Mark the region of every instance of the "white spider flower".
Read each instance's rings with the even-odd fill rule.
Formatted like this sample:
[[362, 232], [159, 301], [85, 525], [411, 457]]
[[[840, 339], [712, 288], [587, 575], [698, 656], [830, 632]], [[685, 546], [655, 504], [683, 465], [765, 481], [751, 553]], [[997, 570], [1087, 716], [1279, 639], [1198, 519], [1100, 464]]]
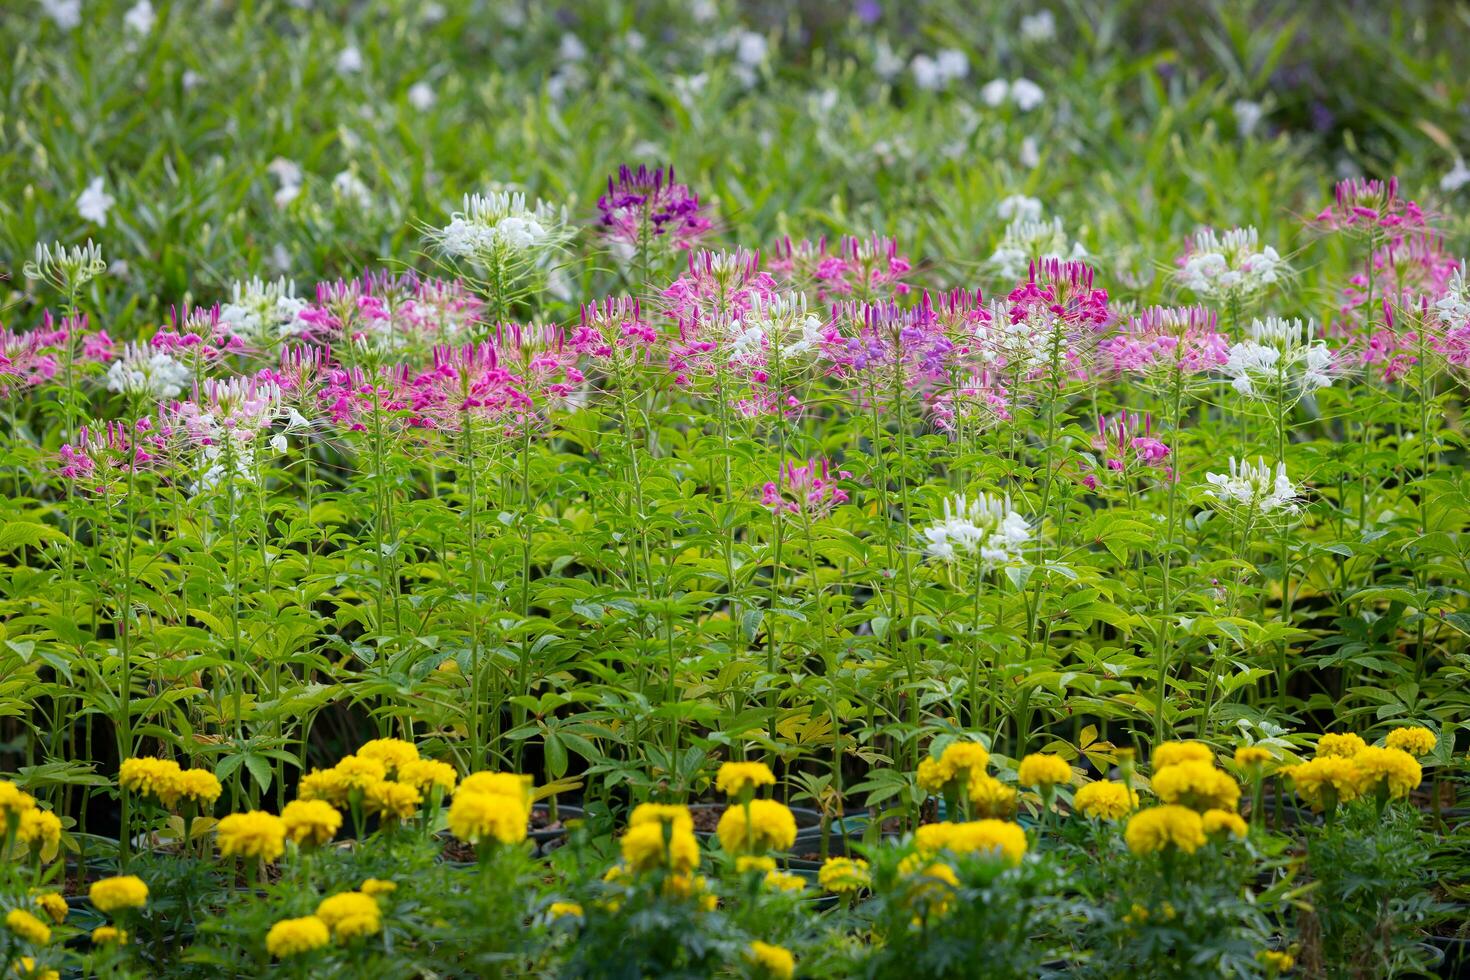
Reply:
[[753, 367], [761, 367], [775, 363], [777, 356], [783, 364], [793, 368], [808, 366], [818, 358], [826, 338], [821, 317], [809, 311], [807, 297], [803, 294], [778, 295], [763, 303], [757, 302], [730, 326], [729, 360], [732, 364]]
[[58, 242], [53, 244], [38, 243], [35, 247], [34, 258], [23, 265], [23, 273], [27, 279], [47, 281], [64, 293], [79, 288], [107, 271], [108, 266], [102, 255], [101, 248], [89, 238], [83, 246], [67, 247]]
[[361, 208], [366, 209], [372, 205], [372, 199], [371, 192], [365, 183], [351, 170], [344, 170], [334, 177], [331, 186], [334, 194], [340, 199]]
[[446, 255], [485, 262], [527, 257], [557, 246], [567, 238], [567, 211], [539, 200], [529, 207], [524, 194], [496, 191], [485, 195], [466, 195], [462, 211], [454, 212], [448, 225], [433, 232], [431, 236]]
[[306, 301], [295, 296], [295, 284], [283, 277], [273, 281], [263, 281], [258, 278], [236, 282], [233, 287], [231, 301], [222, 305], [220, 313], [220, 323], [256, 346], [269, 346], [286, 338], [301, 335], [310, 325], [300, 319], [300, 315], [309, 305]]
[[1031, 530], [1024, 517], [1012, 507], [1010, 499], [981, 493], [972, 501], [962, 494], [944, 500], [942, 518], [919, 531], [919, 537], [926, 553], [931, 557], [949, 562], [975, 558], [985, 570], [1020, 561], [1025, 546], [1031, 537]]
[[1085, 257], [1088, 253], [1081, 244], [1070, 240], [1059, 217], [1055, 217], [1048, 221], [1021, 216], [1006, 226], [1002, 238], [988, 261], [1001, 277], [1017, 280], [1027, 274], [1031, 261], [1041, 259], [1076, 259]]
[[1254, 227], [1234, 228], [1220, 235], [1210, 229], [1201, 229], [1192, 240], [1183, 265], [1176, 276], [1181, 285], [1205, 298], [1220, 300], [1246, 300], [1260, 293], [1290, 273], [1289, 268], [1272, 246], [1260, 246], [1258, 232]]
[[353, 74], [361, 71], [364, 65], [364, 60], [359, 48], [354, 45], [349, 45], [340, 51], [335, 61], [335, 70], [340, 74], [344, 75]]
[[432, 108], [436, 101], [436, 95], [433, 88], [428, 82], [420, 80], [410, 87], [407, 93], [407, 99], [411, 107], [420, 112], [426, 112]]
[[1024, 113], [1029, 112], [1040, 106], [1045, 100], [1045, 95], [1040, 86], [1026, 78], [1019, 78], [1012, 81], [1010, 87], [1010, 95], [1011, 99], [1018, 109]]
[[1272, 317], [1254, 320], [1249, 329], [1249, 338], [1230, 347], [1223, 370], [1236, 391], [1244, 396], [1263, 399], [1278, 397], [1284, 392], [1299, 398], [1331, 385], [1338, 360], [1320, 339], [1314, 341], [1315, 321]]
[[152, 399], [176, 398], [192, 380], [191, 370], [165, 352], [153, 349], [145, 344], [135, 342], [126, 345], [121, 356], [110, 365], [106, 378], [106, 388], [112, 392], [146, 396]]
[[1443, 295], [1434, 305], [1435, 314], [1444, 325], [1457, 327], [1470, 320], [1470, 285], [1467, 285], [1465, 265], [1463, 263], [1454, 270]]
[[1217, 501], [1232, 512], [1263, 516], [1294, 513], [1298, 508], [1298, 490], [1288, 478], [1284, 462], [1278, 462], [1274, 469], [1261, 457], [1256, 464], [1230, 457], [1228, 474], [1206, 473], [1205, 479]]
[[1034, 222], [1039, 222], [1043, 214], [1043, 205], [1039, 199], [1025, 195], [1014, 194], [1002, 199], [997, 205], [996, 210], [998, 217], [1008, 222], [1015, 220]]
[[1041, 44], [1054, 40], [1057, 32], [1055, 18], [1051, 10], [1043, 10], [1033, 15], [1022, 16], [1020, 23], [1020, 36], [1023, 41], [1033, 44]]
[[130, 30], [139, 35], [146, 35], [152, 32], [157, 20], [155, 12], [149, 0], [141, 0], [131, 7], [124, 16], [124, 24]]
[[64, 31], [72, 31], [80, 25], [82, 17], [82, 5], [81, 0], [41, 0], [42, 11], [60, 29]]
[[78, 197], [76, 203], [78, 214], [85, 220], [103, 227], [107, 225], [108, 215], [115, 202], [114, 198], [105, 191], [104, 178], [99, 176], [92, 179], [87, 186]]

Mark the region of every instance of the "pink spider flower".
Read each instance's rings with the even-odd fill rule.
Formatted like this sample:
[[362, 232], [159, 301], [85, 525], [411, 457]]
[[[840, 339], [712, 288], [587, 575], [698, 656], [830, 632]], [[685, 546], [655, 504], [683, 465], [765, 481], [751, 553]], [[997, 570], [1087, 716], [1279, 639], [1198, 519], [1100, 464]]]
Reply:
[[607, 191], [598, 201], [600, 231], [610, 240], [632, 249], [662, 241], [677, 249], [688, 250], [713, 227], [713, 221], [703, 212], [698, 196], [685, 185], [676, 181], [674, 168], [639, 166], [636, 171], [623, 164], [616, 174], [608, 178]]
[[642, 317], [640, 304], [635, 298], [619, 297], [581, 306], [579, 325], [568, 341], [570, 347], [580, 355], [598, 361], [611, 361], [618, 352], [627, 352], [634, 359], [644, 359], [658, 340], [657, 330]]
[[1229, 343], [1218, 327], [1218, 316], [1214, 311], [1200, 306], [1184, 307], [1151, 307], [1128, 319], [1115, 334], [1102, 339], [1098, 345], [1099, 361], [1118, 375], [1138, 374], [1147, 375], [1175, 373], [1194, 375], [1218, 369], [1228, 360]]
[[28, 331], [19, 333], [0, 328], [0, 396], [9, 396], [17, 389], [33, 388], [45, 384], [55, 377], [60, 363], [52, 332]]
[[912, 395], [921, 398], [949, 379], [951, 359], [955, 344], [946, 331], [946, 322], [928, 302], [907, 310], [892, 303], [848, 303], [834, 304], [831, 321], [837, 326], [837, 340], [830, 347], [828, 355], [835, 375], [856, 380], [875, 372], [883, 377], [869, 377], [865, 386], [882, 400], [893, 396], [892, 385], [896, 380]]
[[844, 470], [832, 471], [828, 461], [812, 459], [801, 466], [791, 461], [783, 466], [777, 480], [768, 482], [763, 486], [762, 503], [775, 514], [801, 515], [804, 520], [819, 520], [829, 516], [835, 507], [847, 503], [850, 497], [838, 484], [839, 480], [851, 479], [853, 474]]
[[896, 240], [876, 235], [863, 238], [844, 235], [833, 248], [824, 236], [815, 243], [808, 240], [795, 242], [789, 236], [777, 243], [767, 263], [768, 268], [796, 288], [814, 288], [819, 301], [828, 302], [840, 297], [856, 297], [860, 299], [895, 298], [908, 293], [911, 288], [904, 278], [913, 270], [910, 261], [900, 254]]
[[483, 323], [484, 303], [458, 280], [429, 279], [416, 281], [411, 292], [394, 312], [394, 321], [406, 333], [440, 344], [453, 341], [476, 329]]
[[[1151, 415], [1140, 416], [1123, 412], [1111, 417], [1098, 416], [1096, 434], [1092, 439], [1092, 448], [1102, 456], [1105, 470], [1126, 475], [1145, 469], [1163, 470], [1167, 477], [1172, 478], [1172, 469], [1168, 464], [1171, 452], [1168, 446], [1152, 435]], [[1098, 481], [1095, 474], [1088, 474], [1083, 481], [1090, 489], [1096, 489]]]
[[1334, 187], [1334, 201], [1313, 219], [1318, 226], [1327, 230], [1369, 235], [1385, 229], [1401, 233], [1422, 230], [1428, 225], [1427, 216], [1416, 202], [1399, 198], [1398, 178], [1394, 177], [1385, 180], [1353, 178], [1340, 181]]
[[416, 386], [410, 384], [409, 368], [402, 364], [382, 364], [370, 370], [360, 366], [329, 368], [317, 396], [319, 405], [333, 424], [347, 431], [366, 432], [376, 416], [394, 420], [412, 408], [415, 415], [408, 420], [410, 425], [418, 424], [419, 407], [415, 396]]
[[982, 368], [960, 382], [937, 391], [931, 396], [929, 408], [937, 429], [948, 434], [957, 436], [964, 432], [987, 431], [1012, 420], [1010, 394], [999, 377]]
[[57, 452], [58, 475], [82, 489], [95, 493], [121, 492], [126, 489], [129, 471], [134, 473], [156, 462], [159, 437], [152, 432], [153, 424], [149, 417], [143, 416], [131, 424], [120, 420], [109, 421], [99, 426], [80, 426], [75, 440], [63, 444]]
[[[1460, 262], [1444, 251], [1443, 237], [1430, 231], [1407, 235], [1396, 235], [1374, 251], [1371, 257], [1374, 301], [1387, 300], [1398, 306], [1413, 307], [1422, 296], [1435, 303], [1446, 295]], [[1351, 321], [1360, 321], [1369, 299], [1369, 273], [1365, 265], [1364, 270], [1353, 275], [1344, 289], [1340, 312]]]
[[217, 304], [210, 307], [173, 307], [170, 311], [170, 326], [156, 333], [148, 340], [151, 347], [190, 367], [194, 376], [199, 377], [229, 356], [243, 354], [248, 350], [242, 338], [230, 332], [221, 321], [221, 307]]

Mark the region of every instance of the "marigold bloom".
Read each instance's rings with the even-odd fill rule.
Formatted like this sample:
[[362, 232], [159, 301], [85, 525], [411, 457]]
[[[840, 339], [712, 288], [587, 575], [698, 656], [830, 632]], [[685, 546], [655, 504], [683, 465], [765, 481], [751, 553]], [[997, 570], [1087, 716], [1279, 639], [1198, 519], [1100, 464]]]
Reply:
[[1430, 729], [1420, 726], [1394, 728], [1388, 734], [1385, 741], [1386, 748], [1402, 750], [1416, 757], [1422, 757], [1433, 751], [1439, 742], [1436, 736]]
[[972, 770], [968, 785], [968, 795], [972, 816], [980, 818], [1008, 819], [1016, 814], [1017, 806], [1017, 790], [984, 772]]
[[350, 755], [340, 760], [334, 769], [343, 786], [350, 792], [354, 790], [365, 790], [370, 786], [387, 778], [387, 768], [379, 759]]
[[727, 762], [721, 765], [716, 778], [716, 789], [729, 796], [739, 796], [748, 790], [753, 791], [759, 787], [775, 785], [775, 776], [764, 762]]
[[1190, 761], [1169, 766], [1155, 772], [1152, 782], [1153, 791], [1164, 803], [1183, 805], [1201, 812], [1210, 809], [1236, 810], [1240, 795], [1240, 785], [1227, 773], [1206, 762]]
[[0, 780], [0, 823], [4, 823], [12, 816], [18, 817], [35, 808], [35, 799], [21, 790], [12, 783], [5, 780]]
[[1071, 783], [1073, 775], [1071, 767], [1062, 757], [1050, 754], [1036, 753], [1025, 756], [1018, 767], [1017, 780], [1020, 785], [1038, 788], [1049, 788], [1056, 785]]
[[1202, 826], [1205, 833], [1209, 836], [1223, 835], [1228, 834], [1237, 838], [1245, 838], [1248, 833], [1248, 827], [1245, 821], [1235, 812], [1219, 809], [1209, 809], [1202, 816]]
[[1275, 976], [1290, 972], [1295, 967], [1295, 958], [1288, 952], [1269, 950], [1260, 950], [1255, 957], [1256, 961], [1267, 970], [1268, 976]]
[[1328, 755], [1319, 757], [1292, 768], [1287, 773], [1292, 780], [1298, 795], [1309, 803], [1314, 810], [1322, 810], [1335, 805], [1352, 801], [1359, 795], [1360, 773], [1354, 758]]
[[411, 819], [416, 814], [422, 798], [419, 790], [413, 786], [391, 781], [384, 781], [367, 786], [365, 791], [364, 806], [366, 812], [379, 815], [381, 819], [403, 821]]
[[989, 754], [986, 748], [978, 742], [966, 741], [956, 741], [947, 746], [938, 761], [939, 776], [947, 783], [961, 777], [969, 777], [976, 772], [983, 771], [989, 762]]
[[113, 945], [127, 945], [129, 937], [127, 931], [113, 926], [104, 925], [94, 929], [90, 935], [91, 942], [96, 946]]
[[262, 811], [250, 811], [244, 813], [232, 814], [221, 819], [216, 828], [218, 846], [222, 857], [240, 857], [272, 863], [283, 854], [287, 827], [281, 817]]
[[201, 806], [212, 806], [222, 794], [222, 785], [213, 773], [203, 769], [193, 768], [180, 772], [174, 783], [178, 799], [186, 800]]
[[51, 930], [44, 922], [28, 911], [19, 908], [8, 911], [5, 920], [5, 925], [10, 932], [24, 941], [37, 945], [44, 945], [50, 942]]
[[1011, 864], [1018, 864], [1028, 847], [1024, 831], [1015, 823], [992, 819], [983, 819], [963, 823], [942, 822], [920, 826], [915, 834], [915, 845], [919, 853], [926, 854], [948, 851], [957, 854], [981, 853], [1001, 857]]
[[89, 899], [100, 912], [111, 914], [120, 910], [145, 907], [149, 893], [147, 885], [136, 875], [110, 877], [93, 882], [89, 890]]
[[1206, 839], [1201, 816], [1190, 808], [1174, 805], [1163, 805], [1139, 811], [1130, 819], [1125, 830], [1125, 841], [1132, 852], [1140, 856], [1154, 853], [1172, 847], [1190, 855], [1206, 843]]
[[1107, 820], [1121, 820], [1138, 807], [1138, 794], [1119, 781], [1094, 781], [1078, 789], [1074, 797], [1074, 806], [1077, 812], [1089, 817]]
[[61, 821], [54, 813], [36, 808], [23, 813], [17, 828], [17, 836], [19, 841], [40, 852], [43, 859], [48, 861], [55, 857], [59, 846], [62, 829]]
[[1260, 746], [1239, 746], [1234, 753], [1234, 761], [1237, 767], [1244, 769], [1265, 764], [1274, 758], [1270, 750]]
[[928, 862], [920, 854], [914, 854], [905, 859], [900, 865], [899, 871], [906, 878], [905, 899], [917, 922], [932, 917], [941, 917], [947, 914], [952, 906], [955, 892], [961, 885], [953, 868], [943, 862]]
[[340, 941], [349, 941], [356, 938], [377, 933], [381, 927], [381, 912], [376, 900], [368, 895], [356, 891], [340, 893], [324, 899], [316, 908], [316, 915], [331, 931], [332, 935]]
[[149, 757], [137, 757], [124, 760], [120, 765], [118, 780], [121, 789], [146, 797], [150, 797], [170, 808], [179, 796], [179, 782], [182, 771], [179, 765], [172, 760]]
[[398, 887], [394, 881], [369, 878], [362, 883], [359, 890], [363, 893], [375, 898], [393, 893]]
[[359, 748], [356, 754], [358, 758], [371, 759], [382, 764], [388, 775], [394, 775], [404, 766], [419, 759], [418, 747], [407, 741], [391, 738], [383, 738], [369, 741]]
[[692, 832], [675, 827], [666, 828], [662, 823], [646, 823], [628, 828], [619, 842], [622, 857], [631, 871], [640, 873], [663, 866], [677, 873], [691, 873], [699, 864], [699, 848], [697, 840]]
[[763, 886], [768, 890], [776, 892], [797, 893], [805, 890], [806, 881], [802, 876], [774, 870], [766, 873], [763, 879]]
[[760, 974], [773, 980], [790, 980], [795, 974], [795, 960], [793, 954], [782, 946], [765, 943], [757, 940], [750, 943], [747, 952], [747, 958]]
[[551, 903], [547, 910], [547, 917], [552, 920], [566, 917], [581, 919], [584, 915], [584, 909], [580, 903], [556, 901]]
[[69, 913], [69, 907], [64, 897], [56, 892], [43, 892], [32, 896], [34, 902], [54, 923], [59, 924], [65, 921]]
[[302, 777], [299, 783], [297, 794], [299, 801], [321, 801], [337, 807], [347, 806], [348, 789], [347, 780], [333, 768], [325, 770], [314, 769]]
[[757, 872], [763, 874], [776, 870], [777, 865], [775, 859], [769, 856], [751, 855], [740, 855], [736, 861], [736, 872], [742, 874], [752, 872]]
[[281, 920], [273, 924], [266, 937], [267, 952], [273, 957], [279, 959], [310, 952], [325, 946], [330, 940], [329, 926], [323, 919], [315, 915]]
[[1384, 791], [1389, 798], [1400, 799], [1407, 797], [1422, 782], [1422, 768], [1410, 753], [1396, 748], [1366, 747], [1351, 759], [1358, 769], [1360, 795], [1371, 796]]
[[916, 771], [916, 781], [918, 786], [928, 793], [937, 794], [943, 791], [945, 782], [937, 760], [927, 757], [921, 760]]
[[502, 796], [517, 801], [528, 815], [531, 807], [532, 777], [524, 774], [496, 772], [477, 772], [468, 775], [462, 780], [457, 791], [460, 796], [468, 794], [481, 794]]
[[1171, 766], [1186, 762], [1203, 762], [1213, 764], [1214, 758], [1212, 750], [1203, 743], [1191, 741], [1167, 741], [1160, 744], [1155, 750], [1152, 757], [1152, 764], [1155, 772]]
[[458, 774], [452, 765], [436, 760], [416, 759], [405, 763], [397, 769], [397, 781], [416, 787], [427, 797], [436, 786], [444, 793], [454, 792], [458, 779]]
[[818, 873], [818, 882], [822, 888], [835, 894], [848, 894], [855, 893], [871, 885], [871, 874], [868, 861], [844, 857], [833, 857], [826, 861]]
[[39, 969], [33, 957], [23, 956], [17, 959], [13, 968], [14, 973], [19, 980], [61, 980], [59, 971], [52, 969]]
[[527, 838], [527, 811], [520, 798], [485, 792], [461, 792], [456, 795], [448, 815], [448, 824], [452, 833], [461, 840], [475, 844], [487, 839], [508, 845], [520, 843]]
[[645, 824], [656, 824], [671, 823], [675, 829], [693, 832], [693, 822], [691, 814], [687, 807], [681, 804], [642, 803], [635, 807], [629, 819], [629, 826], [639, 826]]
[[1316, 754], [1317, 758], [1335, 757], [1350, 758], [1356, 755], [1367, 746], [1365, 741], [1355, 733], [1327, 733], [1320, 737], [1316, 747]]
[[281, 818], [285, 825], [287, 835], [299, 846], [321, 846], [329, 842], [335, 837], [343, 822], [342, 815], [328, 803], [321, 799], [291, 801], [282, 809]]
[[722, 814], [717, 827], [717, 834], [725, 851], [732, 854], [787, 849], [794, 843], [797, 829], [794, 817], [789, 808], [778, 802], [756, 799], [745, 805], [731, 805]]

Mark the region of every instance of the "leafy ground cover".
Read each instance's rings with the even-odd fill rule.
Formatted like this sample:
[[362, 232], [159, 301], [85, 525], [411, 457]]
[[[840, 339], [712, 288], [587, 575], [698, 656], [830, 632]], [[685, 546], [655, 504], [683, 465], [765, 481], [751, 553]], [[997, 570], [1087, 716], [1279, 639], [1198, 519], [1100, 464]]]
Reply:
[[1186, 24], [1150, 4], [1011, 10], [623, 5], [536, 10], [516, 4], [83, 4], [49, 0], [0, 14], [5, 39], [0, 259], [8, 269], [1, 336], [0, 791], [4, 971], [189, 976], [377, 970], [389, 975], [750, 976], [1134, 974], [1373, 976], [1453, 969], [1464, 951], [1468, 547], [1463, 399], [1470, 370], [1465, 83], [1453, 69], [1470, 29], [1455, 6], [1366, 7], [1324, 41], [1307, 6], [1209, 6]]

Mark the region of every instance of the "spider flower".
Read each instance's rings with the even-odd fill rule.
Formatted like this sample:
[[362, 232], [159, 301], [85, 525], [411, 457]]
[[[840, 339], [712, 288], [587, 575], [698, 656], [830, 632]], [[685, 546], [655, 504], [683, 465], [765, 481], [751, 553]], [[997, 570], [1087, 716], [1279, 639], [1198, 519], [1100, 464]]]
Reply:
[[1258, 231], [1253, 227], [1232, 229], [1220, 234], [1211, 229], [1201, 229], [1187, 245], [1185, 253], [1178, 261], [1180, 268], [1176, 277], [1181, 286], [1206, 299], [1224, 302], [1244, 302], [1254, 298], [1287, 276], [1291, 270], [1274, 248], [1260, 245]]
[[1252, 517], [1294, 513], [1298, 508], [1298, 490], [1288, 477], [1284, 462], [1278, 462], [1274, 470], [1261, 457], [1256, 464], [1230, 457], [1229, 472], [1224, 474], [1206, 473], [1205, 478], [1220, 506], [1229, 513]]
[[851, 479], [852, 474], [845, 470], [832, 471], [827, 460], [810, 460], [802, 466], [790, 461], [783, 467], [778, 480], [765, 483], [762, 494], [762, 503], [774, 512], [801, 516], [808, 520], [819, 520], [829, 516], [834, 508], [849, 501], [848, 494], [838, 486], [838, 480]]
[[1314, 222], [1319, 228], [1361, 236], [1370, 236], [1386, 230], [1396, 231], [1417, 230], [1427, 226], [1427, 217], [1417, 203], [1400, 197], [1398, 178], [1392, 177], [1387, 180], [1352, 178], [1339, 181], [1334, 188], [1334, 200], [1315, 217]]
[[611, 241], [629, 248], [645, 247], [658, 240], [678, 249], [691, 249], [697, 241], [711, 229], [713, 222], [702, 210], [698, 196], [684, 184], [676, 182], [674, 168], [640, 166], [635, 170], [623, 164], [616, 174], [608, 178], [607, 191], [598, 201], [600, 231]]
[[920, 531], [920, 540], [928, 556], [947, 562], [978, 561], [981, 568], [987, 570], [1020, 561], [1026, 544], [1031, 538], [1032, 532], [1024, 517], [1012, 507], [1010, 499], [981, 493], [972, 500], [962, 494], [944, 500], [942, 517]]

